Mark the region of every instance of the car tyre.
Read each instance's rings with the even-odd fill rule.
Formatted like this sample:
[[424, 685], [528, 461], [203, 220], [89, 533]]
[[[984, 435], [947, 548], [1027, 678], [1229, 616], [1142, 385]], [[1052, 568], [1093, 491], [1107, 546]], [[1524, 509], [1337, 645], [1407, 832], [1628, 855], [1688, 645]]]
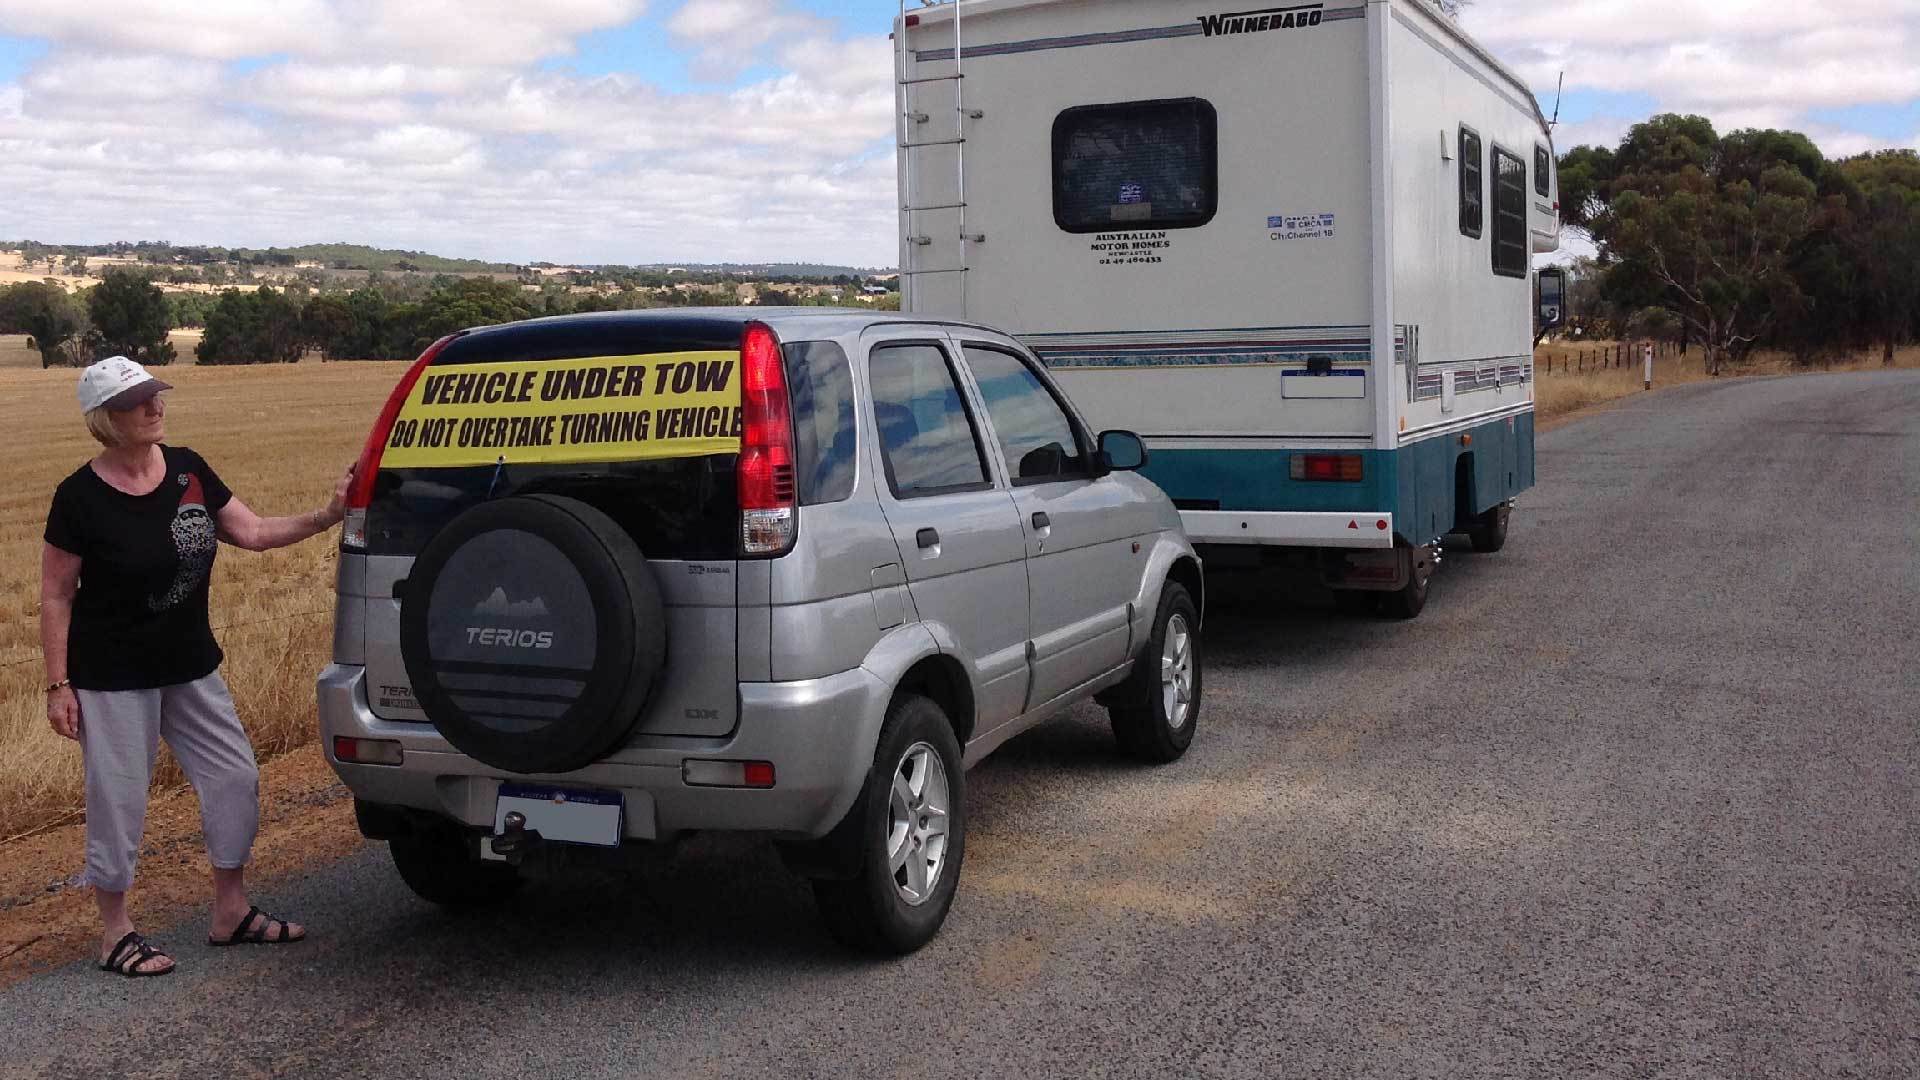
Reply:
[[1170, 580], [1163, 588], [1146, 651], [1137, 659], [1123, 696], [1108, 708], [1110, 722], [1120, 749], [1126, 756], [1161, 765], [1181, 758], [1191, 743], [1198, 723], [1203, 687], [1203, 672], [1199, 612], [1185, 587]]
[[874, 762], [857, 800], [838, 830], [854, 850], [855, 872], [846, 879], [816, 879], [811, 885], [827, 932], [842, 943], [860, 951], [899, 955], [912, 953], [930, 941], [943, 924], [956, 892], [965, 843], [964, 776], [961, 752], [951, 721], [937, 704], [921, 695], [904, 695], [892, 702], [879, 737]]
[[389, 840], [390, 854], [400, 877], [417, 896], [431, 903], [453, 910], [481, 908], [496, 905], [514, 895], [524, 881], [514, 866], [480, 860], [472, 836], [449, 829], [419, 832]]
[[1474, 552], [1489, 554], [1499, 552], [1506, 544], [1511, 507], [1503, 503], [1478, 516], [1474, 525], [1467, 531]]
[[1379, 594], [1379, 610], [1383, 615], [1400, 620], [1410, 620], [1420, 616], [1429, 598], [1432, 567], [1421, 567], [1421, 560], [1431, 558], [1431, 554], [1417, 549], [1411, 556], [1415, 563], [1409, 570], [1408, 584], [1397, 590]]

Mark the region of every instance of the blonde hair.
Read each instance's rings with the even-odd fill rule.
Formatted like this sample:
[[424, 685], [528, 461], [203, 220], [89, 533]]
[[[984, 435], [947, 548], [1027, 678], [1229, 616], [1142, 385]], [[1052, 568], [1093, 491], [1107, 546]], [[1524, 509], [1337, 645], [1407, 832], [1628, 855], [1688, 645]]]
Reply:
[[110, 449], [123, 446], [123, 438], [114, 422], [111, 410], [102, 405], [86, 412], [85, 419], [88, 429], [97, 442]]

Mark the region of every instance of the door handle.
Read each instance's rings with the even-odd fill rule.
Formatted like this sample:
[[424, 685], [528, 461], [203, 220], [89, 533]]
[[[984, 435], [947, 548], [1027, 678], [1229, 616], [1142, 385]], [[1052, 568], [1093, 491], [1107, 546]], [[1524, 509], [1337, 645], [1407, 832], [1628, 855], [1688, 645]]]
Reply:
[[1051, 523], [1050, 516], [1044, 511], [1034, 512], [1031, 519], [1033, 527], [1037, 530], [1050, 528]]
[[920, 528], [916, 535], [916, 541], [919, 548], [923, 550], [935, 547], [940, 544], [940, 536], [935, 528]]

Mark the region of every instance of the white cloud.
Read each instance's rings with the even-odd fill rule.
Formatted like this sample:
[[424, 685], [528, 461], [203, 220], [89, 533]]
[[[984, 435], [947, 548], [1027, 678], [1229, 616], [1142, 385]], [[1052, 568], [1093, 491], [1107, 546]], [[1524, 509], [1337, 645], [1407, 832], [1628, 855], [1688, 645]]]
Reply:
[[[1747, 126], [1792, 127], [1809, 132], [1829, 153], [1845, 153], [1886, 141], [1809, 123], [1809, 110], [1854, 105], [1902, 105], [1920, 98], [1920, 64], [1912, 59], [1920, 44], [1920, 0], [1807, 0], [1787, 8], [1770, 0], [1480, 0], [1463, 16], [1463, 25], [1532, 84], [1549, 92], [1563, 71], [1568, 89], [1652, 96], [1661, 110], [1705, 114], [1724, 130]], [[1610, 133], [1639, 118], [1596, 118], [1585, 126]], [[1574, 146], [1564, 130], [1556, 141]]]
[[192, 4], [171, 0], [0, 0], [0, 33], [49, 38], [61, 44], [227, 60], [264, 55], [360, 60], [374, 58], [426, 64], [515, 65], [569, 52], [578, 34], [624, 25], [645, 12], [646, 0], [272, 0], [193, 0]]
[[[566, 53], [579, 33], [625, 21], [641, 6], [633, 0], [568, 0], [561, 4], [436, 0], [410, 8], [347, 0], [312, 8], [305, 37], [263, 66], [244, 70], [223, 62], [225, 47], [176, 41], [124, 0], [102, 0], [126, 18], [119, 26], [72, 11], [34, 24], [60, 42], [0, 98], [0, 233], [85, 241], [140, 237], [242, 245], [350, 239], [497, 259], [600, 261], [820, 259], [878, 265], [893, 259], [892, 173], [890, 61], [883, 36], [836, 40], [832, 24], [770, 0], [695, 1], [680, 10], [677, 37], [691, 49], [740, 50], [778, 73], [731, 89], [677, 94], [627, 75], [586, 76], [537, 70], [534, 59]], [[189, 25], [249, 34], [241, 9], [216, 7]], [[23, 5], [0, 0], [0, 32], [16, 30]]]
[[85, 0], [76, 3], [53, 0], [0, 0], [0, 31], [81, 46], [222, 59], [281, 52], [296, 52], [332, 43], [342, 33], [336, 12], [323, 0], [278, 0], [271, 4], [251, 0], [195, 0], [192, 4], [169, 0]]
[[573, 38], [585, 33], [620, 26], [644, 13], [645, 0], [406, 0], [338, 0], [337, 7], [355, 37], [378, 54], [413, 63], [476, 65], [514, 65], [571, 52]]
[[696, 47], [692, 68], [698, 78], [723, 79], [773, 58], [797, 41], [825, 38], [831, 29], [825, 21], [792, 9], [781, 0], [688, 0], [668, 21], [669, 30], [678, 38]]
[[214, 62], [153, 54], [116, 56], [100, 53], [62, 55], [57, 62], [40, 65], [24, 79], [25, 87], [33, 97], [68, 103], [103, 103], [190, 102], [205, 99], [218, 89], [222, 80], [222, 67]]
[[[53, 46], [0, 94], [0, 235], [76, 241], [152, 238], [245, 245], [346, 239], [504, 260], [619, 261], [816, 259], [878, 265], [895, 259], [892, 59], [883, 24], [858, 37], [786, 0], [671, 0], [653, 5], [696, 78], [721, 81], [720, 88], [677, 93], [628, 74], [590, 76], [541, 69], [540, 60], [570, 55], [584, 34], [629, 23], [645, 0], [194, 0], [0, 0], [0, 33], [47, 38]], [[1920, 99], [1920, 0], [1810, 0], [1789, 12], [1767, 0], [1483, 0], [1469, 9], [1466, 26], [1539, 88], [1566, 70], [1569, 89], [1651, 97], [1660, 109], [1703, 112], [1721, 126], [1793, 126], [1840, 154], [1887, 141], [1813, 121], [1811, 108]], [[1561, 126], [1558, 143], [1612, 143], [1645, 116], [1600, 114]], [[771, 72], [742, 85], [744, 70]]]

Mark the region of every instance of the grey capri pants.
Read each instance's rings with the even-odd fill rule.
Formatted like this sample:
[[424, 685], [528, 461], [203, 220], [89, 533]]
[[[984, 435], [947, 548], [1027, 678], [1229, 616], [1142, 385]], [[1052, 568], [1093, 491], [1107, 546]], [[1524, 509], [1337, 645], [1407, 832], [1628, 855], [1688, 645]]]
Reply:
[[81, 882], [109, 892], [125, 892], [131, 887], [160, 739], [164, 738], [198, 796], [208, 854], [215, 869], [238, 869], [246, 865], [258, 827], [258, 773], [253, 751], [223, 680], [216, 672], [192, 682], [153, 689], [122, 691], [75, 690], [80, 707], [86, 794], [86, 866]]

